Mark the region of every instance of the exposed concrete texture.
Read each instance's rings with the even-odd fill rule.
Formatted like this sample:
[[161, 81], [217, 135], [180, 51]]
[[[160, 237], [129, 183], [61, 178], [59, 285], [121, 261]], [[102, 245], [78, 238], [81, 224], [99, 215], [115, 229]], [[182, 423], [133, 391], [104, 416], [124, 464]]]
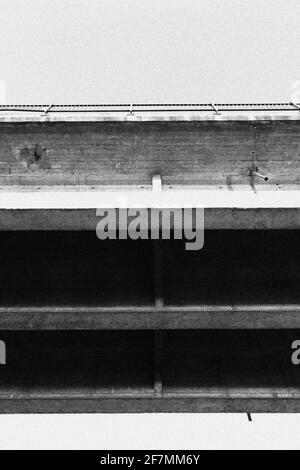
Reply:
[[[96, 209], [28, 209], [24, 210], [0, 209], [0, 231], [41, 230], [87, 230], [96, 231], [96, 227], [99, 219], [96, 215]], [[214, 209], [205, 209], [204, 218], [206, 230], [213, 229], [255, 229], [259, 230], [272, 229], [300, 229], [300, 209], [242, 209], [216, 208]], [[173, 219], [171, 219], [171, 228], [173, 228]], [[117, 216], [117, 229], [119, 220]]]
[[[0, 125], [0, 185], [87, 185], [150, 184], [153, 174], [160, 174], [164, 184], [230, 184], [249, 184], [249, 170], [255, 165], [260, 173], [268, 176], [270, 183], [291, 185], [300, 183], [300, 120], [281, 121], [225, 121], [221, 122], [203, 121], [119, 122], [46, 122], [11, 123], [3, 122]], [[38, 148], [42, 149], [46, 156], [39, 165], [35, 162], [24, 165], [24, 153]]]

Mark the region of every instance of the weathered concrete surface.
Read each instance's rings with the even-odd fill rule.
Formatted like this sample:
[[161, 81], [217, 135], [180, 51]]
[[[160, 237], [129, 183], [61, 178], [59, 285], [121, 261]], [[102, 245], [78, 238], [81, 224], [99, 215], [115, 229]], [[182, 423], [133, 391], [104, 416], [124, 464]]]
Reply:
[[261, 305], [251, 309], [240, 305], [225, 305], [221, 308], [216, 307], [182, 308], [171, 307], [159, 309], [147, 308], [109, 308], [75, 307], [22, 307], [18, 308], [2, 307], [0, 311], [0, 330], [7, 330], [95, 330], [140, 330], [185, 329], [189, 330], [196, 329], [206, 330], [211, 329], [229, 329], [233, 330], [240, 329], [291, 329], [300, 328], [300, 310], [298, 306], [277, 305], [273, 307]]
[[118, 398], [109, 397], [93, 398], [86, 397], [82, 398], [70, 395], [66, 398], [42, 398], [21, 399], [17, 397], [14, 399], [4, 399], [0, 398], [0, 413], [4, 414], [33, 413], [62, 413], [66, 414], [83, 413], [196, 413], [300, 413], [300, 398], [295, 398], [292, 396], [288, 398], [281, 398], [277, 397], [271, 398], [238, 398], [233, 396], [228, 398], [212, 398], [182, 397], [174, 398], [164, 397], [138, 398], [134, 397]]
[[248, 169], [257, 166], [260, 173], [267, 175], [273, 184], [300, 184], [300, 119], [289, 121], [229, 121], [217, 122], [205, 121], [123, 122], [16, 122], [0, 124], [0, 185], [58, 185], [137, 184], [150, 184], [153, 174], [160, 174], [165, 184], [225, 184], [229, 187], [236, 184], [249, 184]]
[[99, 240], [93, 231], [0, 232], [1, 253], [0, 288], [1, 299], [0, 314], [0, 329], [103, 329], [125, 330], [174, 329], [234, 329], [293, 328], [300, 327], [300, 311], [299, 230], [256, 231], [252, 230], [208, 230], [205, 235], [204, 248], [198, 251], [185, 251], [185, 240], [162, 240], [160, 254], [155, 253], [154, 244], [160, 240]]
[[[2, 236], [0, 329], [11, 350], [10, 335], [19, 334], [19, 352], [12, 359], [8, 356], [7, 376], [2, 376], [0, 386], [0, 413], [148, 412], [300, 412], [300, 400], [297, 371], [292, 369], [290, 355], [291, 340], [300, 326], [298, 241], [296, 232], [273, 235], [264, 230], [258, 234], [249, 230], [243, 239], [225, 236], [200, 255], [190, 258], [172, 244], [165, 250], [161, 273], [161, 304], [155, 303], [152, 250], [145, 246], [123, 250], [116, 244], [99, 249], [95, 233], [76, 235], [83, 240], [77, 244], [73, 235], [47, 233], [7, 234], [3, 231], [46, 230], [95, 231], [97, 220], [95, 210], [1, 210], [0, 227]], [[258, 167], [259, 172], [267, 175], [272, 184], [288, 187], [300, 185], [300, 120], [274, 121], [56, 122], [1, 122], [0, 127], [0, 186], [27, 186], [150, 185], [154, 174], [160, 174], [165, 185], [225, 185], [229, 191], [239, 184], [255, 186], [256, 181], [248, 176], [249, 168]], [[284, 209], [248, 209], [221, 208], [205, 210], [206, 229], [300, 229], [300, 208]], [[254, 339], [268, 328], [279, 334], [282, 328], [289, 330], [285, 346], [273, 351], [270, 343]], [[233, 338], [226, 346], [213, 335], [210, 343], [211, 329], [218, 330], [221, 340], [229, 330], [241, 338], [240, 328], [252, 336], [248, 342]], [[31, 334], [43, 335], [44, 330], [55, 330], [46, 334], [72, 334], [66, 350], [66, 337], [54, 341], [41, 336], [33, 351]], [[170, 338], [161, 344], [158, 358], [152, 329]], [[82, 341], [81, 335], [100, 335], [93, 347], [88, 336]], [[238, 341], [247, 348], [240, 354], [236, 347]], [[262, 350], [260, 358], [255, 357], [260, 345]]]
[[[161, 332], [160, 357], [159, 361], [154, 360], [156, 346], [155, 333], [149, 331], [71, 332], [13, 332], [1, 331], [8, 348], [10, 360], [1, 374], [0, 393], [0, 413], [34, 412], [39, 413], [114, 412], [300, 412], [300, 400], [298, 370], [290, 361], [291, 343], [298, 331], [209, 331], [175, 331]], [[157, 388], [155, 383], [159, 374], [161, 387]]]
[[[96, 231], [96, 227], [100, 218], [96, 216], [96, 209], [23, 209], [0, 209], [0, 231], [41, 230], [87, 230]], [[246, 209], [212, 208], [210, 209], [205, 209], [205, 229], [254, 229], [258, 230], [271, 229], [300, 229], [300, 209], [293, 208], [281, 209]], [[173, 219], [171, 218], [170, 226], [173, 228]], [[118, 229], [119, 217], [117, 217], [117, 227]], [[195, 223], [192, 228], [195, 229]]]

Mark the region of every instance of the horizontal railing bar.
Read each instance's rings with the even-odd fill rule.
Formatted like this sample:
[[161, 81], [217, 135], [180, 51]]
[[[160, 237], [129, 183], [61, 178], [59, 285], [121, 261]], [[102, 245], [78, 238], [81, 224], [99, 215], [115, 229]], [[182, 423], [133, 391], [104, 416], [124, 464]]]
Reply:
[[0, 113], [41, 113], [44, 120], [47, 116], [55, 114], [73, 114], [80, 113], [84, 114], [91, 113], [110, 114], [125, 113], [133, 117], [137, 113], [161, 113], [196, 112], [204, 112], [210, 115], [221, 114], [221, 112], [249, 112], [292, 112], [292, 114], [299, 114], [299, 103], [288, 103], [213, 103], [187, 103], [177, 104], [165, 103], [149, 104], [142, 103], [122, 104], [82, 104], [68, 105], [60, 104], [28, 105], [6, 104], [0, 105]]

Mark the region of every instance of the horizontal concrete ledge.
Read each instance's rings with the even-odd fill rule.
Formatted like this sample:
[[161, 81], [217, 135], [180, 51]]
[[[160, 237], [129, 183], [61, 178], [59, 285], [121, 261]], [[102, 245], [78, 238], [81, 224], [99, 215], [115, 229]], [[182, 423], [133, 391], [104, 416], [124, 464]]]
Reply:
[[0, 307], [0, 330], [85, 330], [94, 329], [111, 330], [182, 329], [276, 329], [282, 328], [289, 329], [300, 328], [300, 305], [291, 305], [215, 306], [211, 305], [198, 307], [189, 306], [179, 307], [165, 307], [159, 310], [152, 307], [90, 307], [86, 306], [78, 307], [59, 307], [55, 306], [41, 307]]
[[[96, 231], [96, 226], [100, 219], [96, 214], [96, 209], [6, 209], [2, 208], [0, 211], [0, 230], [4, 231], [41, 230], [87, 230]], [[204, 212], [204, 228], [209, 230], [212, 229], [255, 229], [259, 230], [270, 229], [300, 229], [300, 207], [298, 208], [260, 208], [252, 209], [226, 208], [206, 208]], [[170, 220], [170, 227], [173, 228], [173, 217]], [[115, 221], [119, 229], [119, 217]], [[195, 221], [193, 221], [193, 229], [195, 229]]]
[[16, 389], [14, 387], [4, 388], [0, 391], [0, 400], [10, 400], [39, 399], [46, 400], [50, 399], [54, 400], [59, 399], [67, 400], [74, 399], [86, 399], [84, 400], [96, 399], [100, 400], [109, 398], [116, 399], [144, 399], [155, 400], [159, 398], [164, 400], [177, 399], [222, 399], [230, 397], [233, 399], [295, 399], [300, 400], [300, 393], [298, 388], [281, 386], [282, 387], [269, 387], [265, 385], [261, 387], [230, 387], [207, 386], [191, 390], [183, 387], [175, 390], [167, 386], [159, 393], [156, 392], [154, 387], [149, 386], [145, 391], [141, 391], [139, 387], [128, 390], [120, 390], [116, 387], [109, 389], [97, 389], [97, 386], [85, 388], [77, 387], [73, 388], [61, 387], [50, 391], [46, 386], [35, 389], [35, 385], [28, 391]]
[[250, 391], [248, 396], [244, 398], [231, 398], [230, 396], [225, 398], [215, 398], [179, 397], [175, 398], [167, 397], [138, 398], [132, 397], [114, 398], [111, 396], [99, 398], [76, 398], [70, 394], [69, 398], [50, 398], [40, 399], [36, 398], [8, 399], [2, 399], [0, 395], [0, 413], [4, 414], [9, 413], [172, 413], [176, 412], [183, 413], [204, 413], [213, 412], [220, 413], [225, 412], [238, 413], [279, 412], [283, 413], [300, 412], [300, 398], [274, 398], [254, 398]]
[[126, 190], [121, 187], [116, 187], [112, 190], [104, 187], [100, 190], [92, 192], [85, 189], [74, 191], [30, 191], [26, 192], [18, 191], [1, 192], [0, 203], [0, 209], [81, 209], [134, 208], [156, 208], [160, 209], [183, 208], [225, 208], [254, 209], [267, 208], [271, 209], [288, 208], [300, 208], [300, 189], [283, 190], [277, 189], [250, 189], [246, 185], [244, 189], [197, 189], [184, 186], [181, 190], [177, 187], [173, 189], [163, 189], [159, 191], [154, 191], [150, 189], [130, 189]]

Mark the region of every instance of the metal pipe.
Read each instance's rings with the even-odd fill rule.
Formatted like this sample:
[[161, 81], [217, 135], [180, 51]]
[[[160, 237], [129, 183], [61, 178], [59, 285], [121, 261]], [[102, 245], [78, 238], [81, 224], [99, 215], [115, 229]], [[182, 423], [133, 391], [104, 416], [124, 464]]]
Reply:
[[248, 169], [248, 176], [252, 177], [250, 178], [257, 177], [264, 180], [264, 181], [268, 181], [269, 179], [269, 177], [260, 173], [258, 167], [254, 165]]
[[266, 175], [262, 175], [262, 174], [256, 171], [252, 171], [251, 175], [254, 176], [258, 177], [259, 178], [265, 180], [263, 181], [268, 181], [269, 179]]

